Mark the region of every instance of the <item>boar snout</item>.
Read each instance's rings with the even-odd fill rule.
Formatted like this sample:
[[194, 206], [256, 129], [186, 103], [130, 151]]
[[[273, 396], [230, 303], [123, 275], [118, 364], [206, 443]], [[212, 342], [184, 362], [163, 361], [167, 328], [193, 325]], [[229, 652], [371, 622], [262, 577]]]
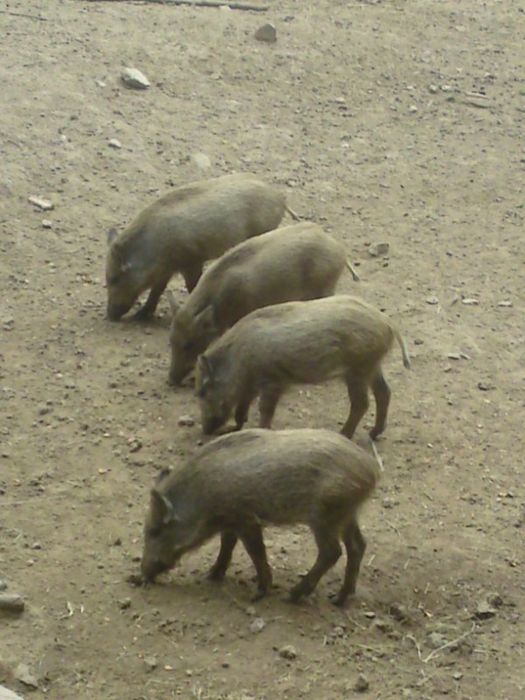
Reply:
[[124, 304], [108, 304], [107, 309], [106, 316], [108, 320], [113, 321], [117, 321], [121, 319], [121, 317], [127, 313], [132, 305]]
[[213, 417], [204, 418], [202, 422], [202, 430], [205, 435], [211, 435], [221, 427], [226, 421], [222, 417], [212, 416]]
[[184, 380], [191, 370], [191, 367], [180, 367], [171, 365], [168, 375], [168, 384], [172, 386], [180, 386]]
[[149, 560], [143, 558], [141, 564], [141, 571], [144, 581], [148, 583], [152, 583], [158, 575], [167, 571], [172, 567], [158, 560]]

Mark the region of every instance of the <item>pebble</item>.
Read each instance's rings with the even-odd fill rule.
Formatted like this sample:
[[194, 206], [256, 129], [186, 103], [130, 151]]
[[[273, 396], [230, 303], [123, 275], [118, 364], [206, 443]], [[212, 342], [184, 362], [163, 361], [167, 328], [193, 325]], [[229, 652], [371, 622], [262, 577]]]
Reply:
[[430, 305], [435, 305], [439, 304], [439, 300], [437, 297], [433, 296], [432, 296], [425, 299], [425, 302]]
[[249, 627], [250, 631], [255, 634], [260, 633], [265, 627], [266, 625], [265, 620], [259, 617], [254, 619], [251, 623]]
[[181, 426], [185, 426], [190, 427], [194, 425], [195, 421], [192, 417], [188, 415], [183, 415], [185, 416], [181, 416], [178, 420], [178, 425]]
[[371, 257], [378, 257], [387, 255], [389, 252], [389, 243], [383, 242], [373, 244], [368, 248], [368, 252]]
[[490, 619], [496, 615], [496, 609], [492, 606], [488, 600], [485, 599], [479, 602], [474, 613], [474, 617], [481, 620]]
[[359, 693], [366, 692], [369, 688], [369, 682], [366, 676], [362, 673], [358, 675], [358, 676], [354, 685], [354, 690]]
[[116, 149], [120, 149], [123, 147], [122, 146], [121, 142], [117, 139], [113, 138], [112, 140], [111, 138], [108, 142], [109, 147]]
[[478, 305], [479, 303], [479, 301], [477, 299], [473, 298], [465, 298], [461, 300], [464, 305]]
[[275, 43], [277, 39], [277, 35], [275, 26], [271, 23], [267, 23], [263, 25], [255, 32], [254, 37], [259, 41], [270, 43]]
[[497, 592], [491, 592], [487, 594], [486, 598], [487, 602], [495, 608], [500, 608], [503, 604], [503, 599], [499, 593]]
[[428, 636], [428, 640], [429, 646], [433, 649], [437, 649], [441, 647], [448, 642], [446, 638], [442, 633], [437, 632], [431, 632]]
[[419, 110], [418, 109], [416, 105], [411, 105], [409, 108], [409, 112], [411, 113], [415, 113]]
[[297, 658], [297, 653], [295, 647], [292, 645], [285, 645], [279, 649], [279, 655], [283, 658], [289, 660], [293, 660]]
[[394, 604], [390, 605], [388, 612], [394, 619], [401, 622], [405, 622], [409, 619], [409, 615], [407, 609], [404, 605], [394, 603]]
[[127, 597], [129, 598], [124, 598], [118, 601], [119, 608], [123, 610], [128, 609], [131, 607], [131, 598]]
[[477, 384], [479, 390], [484, 391], [489, 391], [493, 388], [491, 384], [481, 381]]
[[38, 196], [33, 196], [33, 195], [28, 198], [29, 202], [33, 204], [41, 210], [45, 211], [54, 210], [54, 204], [50, 201]]
[[53, 225], [51, 220], [45, 219], [43, 219], [41, 223], [42, 223], [42, 227], [45, 229], [51, 229]]
[[208, 170], [211, 166], [211, 160], [206, 154], [201, 152], [196, 153], [192, 154], [190, 160], [195, 166], [201, 170]]
[[0, 700], [24, 700], [21, 696], [10, 690], [4, 686], [0, 685]]
[[19, 613], [23, 611], [25, 607], [25, 604], [23, 599], [20, 595], [16, 594], [2, 593], [0, 596], [0, 611], [4, 611], [14, 613]]
[[145, 664], [148, 671], [152, 671], [156, 669], [158, 666], [158, 661], [156, 657], [151, 656], [147, 656], [145, 657], [144, 658], [144, 664]]
[[430, 84], [428, 87], [429, 92], [433, 94], [435, 94], [437, 93], [439, 89], [437, 85], [433, 84]]
[[134, 89], [146, 89], [150, 87], [150, 82], [142, 72], [135, 68], [131, 68], [127, 67], [129, 68], [125, 68], [121, 74], [121, 79], [124, 84], [128, 87]]
[[25, 685], [34, 688], [38, 688], [38, 681], [35, 675], [31, 671], [28, 665], [20, 662], [14, 671], [14, 677], [19, 681]]
[[513, 305], [512, 301], [508, 300], [503, 300], [497, 303], [498, 307], [512, 307]]

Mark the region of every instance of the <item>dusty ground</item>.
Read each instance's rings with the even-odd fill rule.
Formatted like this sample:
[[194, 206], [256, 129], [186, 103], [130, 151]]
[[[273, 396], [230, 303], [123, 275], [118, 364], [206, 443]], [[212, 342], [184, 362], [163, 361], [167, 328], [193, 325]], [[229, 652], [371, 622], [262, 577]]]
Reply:
[[[174, 697], [233, 700], [354, 698], [357, 675], [367, 676], [370, 698], [523, 698], [525, 688], [523, 422], [524, 390], [523, 264], [524, 172], [523, 8], [518, 0], [428, 0], [364, 2], [274, 0], [267, 14], [107, 2], [3, 0], [0, 17], [1, 52], [0, 307], [0, 578], [27, 600], [23, 615], [0, 620], [0, 682], [34, 698], [152, 700]], [[246, 556], [239, 550], [226, 583], [217, 588], [203, 580], [217, 543], [186, 559], [172, 576], [149, 590], [131, 588], [125, 578], [136, 570], [149, 487], [158, 467], [181, 464], [201, 439], [199, 428], [178, 426], [181, 415], [199, 416], [190, 388], [174, 391], [167, 387], [167, 302], [150, 326], [104, 321], [103, 269], [107, 228], [124, 226], [144, 206], [173, 186], [204, 175], [187, 157], [196, 152], [206, 153], [213, 164], [204, 176], [251, 170], [287, 189], [290, 203], [303, 217], [318, 221], [346, 244], [363, 277], [358, 286], [345, 276], [340, 291], [357, 293], [386, 309], [404, 330], [413, 358], [413, 372], [405, 372], [396, 349], [386, 366], [393, 390], [390, 425], [379, 445], [387, 471], [363, 518], [369, 545], [357, 597], [345, 612], [332, 608], [327, 597], [341, 579], [342, 562], [324, 579], [311, 600], [295, 608], [282, 601], [284, 592], [310, 564], [315, 552], [308, 532], [267, 532], [277, 588], [266, 600], [252, 605], [253, 573]], [[340, 426], [347, 409], [344, 387], [337, 385], [292, 392], [278, 409], [275, 427]], [[142, 70], [153, 83], [147, 92], [133, 92], [119, 85], [120, 70], [129, 64]], [[273, 46], [254, 41], [252, 32], [268, 19], [276, 24], [279, 39]], [[33, 692], [13, 678], [18, 663], [27, 663], [39, 684]], [[41, 213], [27, 201], [32, 194], [50, 198], [55, 210]], [[389, 242], [389, 259], [370, 257], [368, 243]], [[489, 619], [476, 619], [476, 608], [489, 596]], [[279, 649], [292, 644], [296, 659], [281, 658]], [[5, 10], [44, 16], [46, 21], [5, 14]], [[258, 634], [249, 627], [259, 617], [267, 625]], [[121, 150], [107, 146], [111, 138], [121, 141]], [[183, 298], [180, 277], [171, 286]], [[366, 445], [364, 424], [356, 439]]]

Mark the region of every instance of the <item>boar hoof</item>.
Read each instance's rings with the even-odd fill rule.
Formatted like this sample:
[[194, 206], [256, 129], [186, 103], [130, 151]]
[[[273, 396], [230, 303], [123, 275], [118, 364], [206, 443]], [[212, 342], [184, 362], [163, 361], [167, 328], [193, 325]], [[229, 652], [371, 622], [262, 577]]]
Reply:
[[223, 567], [212, 566], [207, 575], [207, 580], [214, 582], [220, 582], [224, 579], [226, 571]]
[[384, 428], [377, 428], [375, 427], [370, 430], [369, 435], [372, 440], [376, 440], [383, 432]]
[[257, 602], [264, 598], [267, 594], [267, 589], [258, 589], [256, 593], [251, 597], [251, 602]]
[[134, 320], [141, 321], [146, 321], [150, 320], [153, 316], [153, 312], [145, 306], [142, 306], [133, 316]]

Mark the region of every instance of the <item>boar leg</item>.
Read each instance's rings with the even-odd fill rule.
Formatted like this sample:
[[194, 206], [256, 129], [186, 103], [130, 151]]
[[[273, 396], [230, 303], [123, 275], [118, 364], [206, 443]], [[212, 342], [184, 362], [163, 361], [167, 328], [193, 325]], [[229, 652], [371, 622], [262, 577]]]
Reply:
[[265, 596], [272, 583], [272, 573], [266, 557], [266, 551], [263, 539], [261, 527], [255, 523], [243, 525], [241, 530], [238, 533], [242, 541], [244, 546], [252, 561], [256, 570], [258, 585], [258, 592], [254, 598], [255, 601]]
[[342, 430], [342, 434], [351, 439], [357, 426], [367, 410], [369, 405], [368, 396], [368, 387], [365, 381], [360, 378], [348, 375], [347, 378], [347, 385], [348, 393], [351, 405], [351, 409], [347, 420]]
[[353, 519], [343, 530], [342, 538], [346, 549], [347, 559], [345, 575], [342, 587], [334, 600], [334, 604], [338, 606], [343, 606], [348, 596], [355, 594], [356, 585], [361, 562], [366, 548], [366, 541], [362, 534], [357, 522]]
[[170, 277], [169, 276], [164, 278], [158, 283], [153, 286], [144, 305], [138, 310], [134, 316], [135, 320], [146, 320], [152, 317], [158, 304], [159, 300], [165, 289], [169, 281]]
[[326, 523], [321, 526], [312, 527], [318, 548], [318, 556], [316, 561], [310, 570], [302, 579], [298, 584], [291, 589], [289, 596], [290, 602], [296, 602], [301, 597], [310, 593], [314, 590], [320, 579], [337, 561], [342, 554], [342, 550], [336, 534], [336, 530], [333, 525], [330, 528]]
[[203, 269], [202, 267], [202, 263], [198, 262], [186, 267], [182, 272], [183, 277], [185, 281], [186, 286], [189, 293], [194, 289], [198, 282], [202, 274]]
[[391, 393], [389, 386], [384, 377], [381, 370], [374, 376], [372, 383], [372, 389], [376, 403], [376, 415], [375, 424], [370, 432], [370, 436], [373, 440], [381, 434], [385, 428], [387, 415]]
[[256, 394], [250, 391], [251, 392], [245, 392], [240, 398], [236, 408], [235, 415], [235, 420], [237, 429], [240, 430], [248, 419], [248, 415], [249, 409], [251, 404], [255, 398]]
[[259, 427], [262, 428], [269, 429], [271, 426], [277, 404], [282, 394], [282, 387], [273, 385], [274, 386], [266, 386], [262, 389], [259, 402], [260, 420]]
[[218, 581], [222, 580], [231, 561], [233, 551], [236, 545], [238, 538], [236, 534], [230, 531], [223, 531], [221, 534], [221, 544], [219, 553], [217, 559], [209, 572], [208, 576], [209, 580]]

